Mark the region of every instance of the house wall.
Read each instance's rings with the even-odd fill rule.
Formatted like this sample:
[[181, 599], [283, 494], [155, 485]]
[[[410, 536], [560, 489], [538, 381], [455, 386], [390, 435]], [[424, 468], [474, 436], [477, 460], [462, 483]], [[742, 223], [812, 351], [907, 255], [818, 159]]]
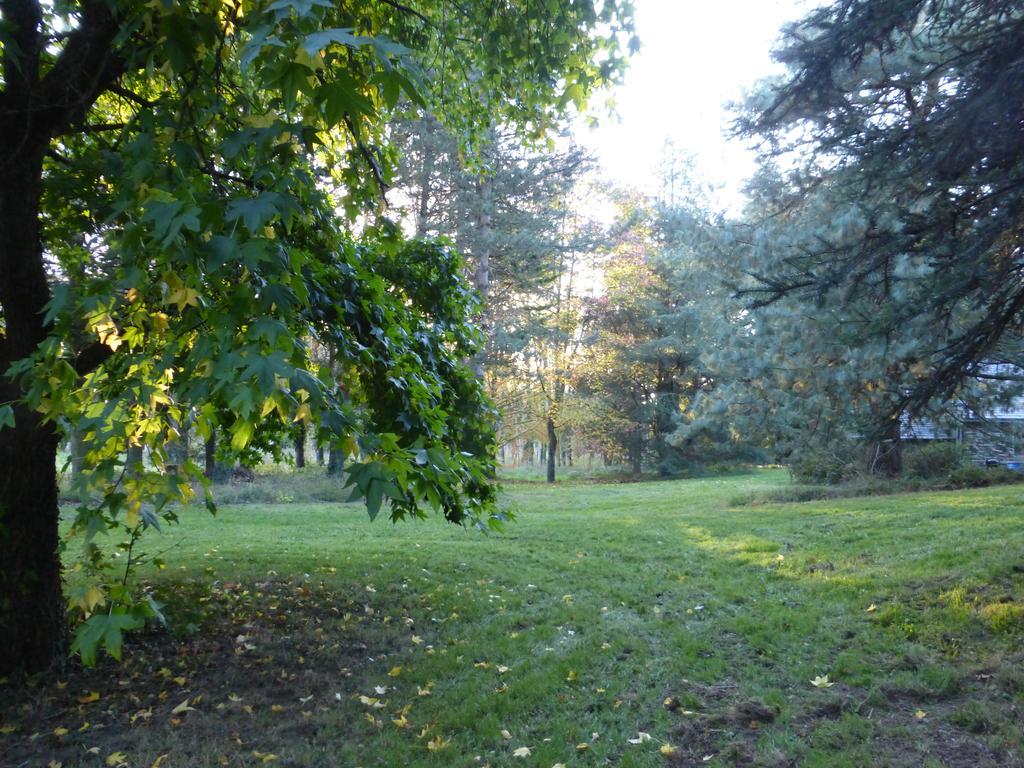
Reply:
[[1024, 453], [1024, 424], [1018, 421], [991, 421], [986, 423], [970, 422], [963, 426], [963, 441], [973, 463], [983, 465], [989, 460], [1003, 462], [1019, 460]]

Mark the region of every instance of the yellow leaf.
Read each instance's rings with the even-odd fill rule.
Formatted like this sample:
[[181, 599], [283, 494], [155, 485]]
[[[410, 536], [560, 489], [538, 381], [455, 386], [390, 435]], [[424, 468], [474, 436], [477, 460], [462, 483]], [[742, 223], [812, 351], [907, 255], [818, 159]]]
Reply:
[[277, 760], [278, 756], [273, 753], [264, 753], [256, 751], [252, 751], [252, 755], [258, 759], [263, 763], [269, 763]]
[[392, 723], [397, 727], [402, 728], [408, 728], [408, 721], [404, 714], [402, 716], [396, 719], [392, 719]]
[[52, 731], [53, 735], [58, 737], [62, 737], [68, 734], [69, 730], [66, 728], [61, 727], [57, 727]]
[[430, 751], [439, 751], [449, 746], [451, 742], [448, 740], [442, 740], [441, 736], [437, 735], [427, 743], [427, 749]]
[[93, 691], [78, 698], [78, 702], [82, 704], [91, 703], [99, 700], [100, 696], [99, 692]]
[[866, 608], [866, 612], [871, 613], [876, 612], [877, 610], [877, 606], [873, 603]]
[[113, 752], [105, 760], [106, 766], [119, 766], [127, 764], [127, 756], [122, 752]]
[[831, 687], [835, 684], [831, 680], [830, 682], [828, 674], [823, 676], [817, 676], [810, 681], [811, 685], [820, 688], [826, 688]]
[[529, 757], [532, 753], [528, 746], [523, 746], [515, 749], [512, 753], [514, 757], [521, 758]]
[[169, 756], [169, 753], [165, 753], [165, 754], [158, 756], [151, 765], [150, 768], [159, 768]]
[[5, 735], [11, 734], [17, 730], [17, 726], [12, 724], [6, 724], [0, 727], [0, 734]]
[[503, 729], [500, 731], [500, 735], [506, 740], [510, 740], [512, 739], [512, 735], [507, 729]]
[[502, 674], [508, 671], [509, 671], [509, 666], [500, 665], [496, 667], [498, 674]]
[[47, 768], [60, 768], [64, 767], [62, 761], [52, 760], [47, 763]]
[[276, 713], [285, 712], [285, 707], [279, 704], [275, 704], [271, 706], [271, 711]]
[[423, 642], [422, 638], [416, 635], [412, 635], [411, 640], [412, 643], [417, 645], [422, 643]]
[[919, 709], [915, 712], [915, 717], [920, 720], [925, 718], [928, 714], [924, 711]]
[[179, 676], [174, 678], [172, 680], [180, 686], [184, 686], [188, 680], [183, 676]]
[[242, 701], [242, 697], [241, 697], [234, 693], [229, 693], [228, 698], [230, 702], [236, 703]]
[[566, 682], [575, 682], [578, 677], [576, 670], [571, 670], [566, 677]]
[[429, 685], [426, 687], [417, 687], [417, 694], [422, 697], [431, 695], [431, 691]]
[[652, 740], [650, 733], [639, 731], [637, 737], [628, 739], [626, 740], [631, 744], [639, 744], [647, 742]]
[[584, 742], [580, 742], [575, 747], [576, 751], [580, 753], [587, 751], [589, 748], [589, 744]]
[[396, 677], [400, 675], [402, 671], [402, 666], [394, 666], [387, 674], [391, 677]]
[[172, 710], [171, 714], [175, 715], [184, 713], [188, 711], [195, 711], [193, 707], [189, 706], [189, 700], [187, 697], [185, 700], [175, 707]]
[[674, 755], [678, 752], [678, 748], [668, 743], [661, 745], [659, 750], [660, 754], [667, 757]]

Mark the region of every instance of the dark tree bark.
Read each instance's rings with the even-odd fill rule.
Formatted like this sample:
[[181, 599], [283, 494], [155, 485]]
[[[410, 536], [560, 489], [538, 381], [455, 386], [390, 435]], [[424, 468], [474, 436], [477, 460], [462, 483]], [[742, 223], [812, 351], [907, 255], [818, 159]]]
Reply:
[[[56, 461], [59, 438], [53, 426], [43, 424], [39, 415], [20, 405], [15, 406], [15, 428], [0, 429], [0, 648], [0, 677], [22, 670], [30, 673], [47, 669], [56, 660], [63, 658], [67, 635], [59, 556]], [[0, 342], [0, 372], [5, 372], [12, 363], [31, 354], [48, 333], [41, 318], [50, 294], [43, 262], [38, 216], [41, 193], [42, 159], [46, 144], [26, 135], [23, 129], [0, 116], [0, 300], [5, 324]], [[0, 402], [17, 402], [22, 396], [20, 384], [0, 375]]]
[[205, 442], [204, 447], [204, 476], [210, 480], [214, 480], [217, 473], [216, 454], [217, 439], [214, 431]]
[[547, 452], [547, 466], [546, 479], [548, 483], [554, 483], [556, 479], [556, 465], [558, 441], [554, 419], [550, 416], [547, 417], [547, 437], [548, 441]]
[[329, 451], [327, 470], [327, 475], [331, 477], [342, 477], [344, 470], [344, 456], [342, 450], [338, 446], [331, 444]]
[[300, 426], [294, 441], [295, 463], [296, 468], [300, 469], [305, 467], [306, 461], [305, 457], [306, 441], [306, 429], [304, 424]]
[[324, 466], [325, 462], [325, 453], [323, 445], [317, 444], [315, 448], [316, 462], [318, 466]]

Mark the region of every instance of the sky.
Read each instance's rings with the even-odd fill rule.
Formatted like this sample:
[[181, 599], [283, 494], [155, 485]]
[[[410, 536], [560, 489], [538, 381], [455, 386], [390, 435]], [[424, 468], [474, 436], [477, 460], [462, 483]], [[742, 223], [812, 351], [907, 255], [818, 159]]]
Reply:
[[595, 130], [580, 124], [576, 131], [577, 140], [595, 150], [607, 179], [648, 192], [657, 191], [657, 168], [667, 140], [671, 140], [676, 150], [694, 154], [698, 178], [716, 187], [712, 202], [734, 213], [742, 206], [741, 185], [754, 169], [754, 154], [739, 142], [724, 135], [730, 120], [725, 104], [742, 97], [744, 91], [762, 77], [782, 71], [769, 55], [783, 23], [797, 19], [814, 5], [808, 0], [635, 0], [636, 22], [642, 48], [632, 59], [623, 84], [611, 92], [618, 117], [606, 117], [596, 108], [601, 125]]

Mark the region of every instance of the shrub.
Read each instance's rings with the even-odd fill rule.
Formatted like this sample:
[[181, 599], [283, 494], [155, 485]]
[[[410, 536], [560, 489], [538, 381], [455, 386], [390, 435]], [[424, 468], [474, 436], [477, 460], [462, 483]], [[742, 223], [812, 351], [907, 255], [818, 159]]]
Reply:
[[910, 447], [904, 451], [903, 461], [904, 473], [908, 477], [924, 479], [935, 479], [947, 477], [955, 470], [964, 465], [964, 454], [960, 445], [952, 442], [935, 442], [928, 444]]
[[993, 472], [985, 468], [970, 464], [955, 469], [949, 473], [947, 481], [949, 486], [953, 488], [976, 488], [991, 485]]
[[822, 484], [835, 485], [852, 479], [859, 474], [859, 467], [852, 447], [846, 444], [834, 444], [836, 445], [810, 447], [803, 449], [790, 465], [790, 472], [795, 481], [802, 484]]

